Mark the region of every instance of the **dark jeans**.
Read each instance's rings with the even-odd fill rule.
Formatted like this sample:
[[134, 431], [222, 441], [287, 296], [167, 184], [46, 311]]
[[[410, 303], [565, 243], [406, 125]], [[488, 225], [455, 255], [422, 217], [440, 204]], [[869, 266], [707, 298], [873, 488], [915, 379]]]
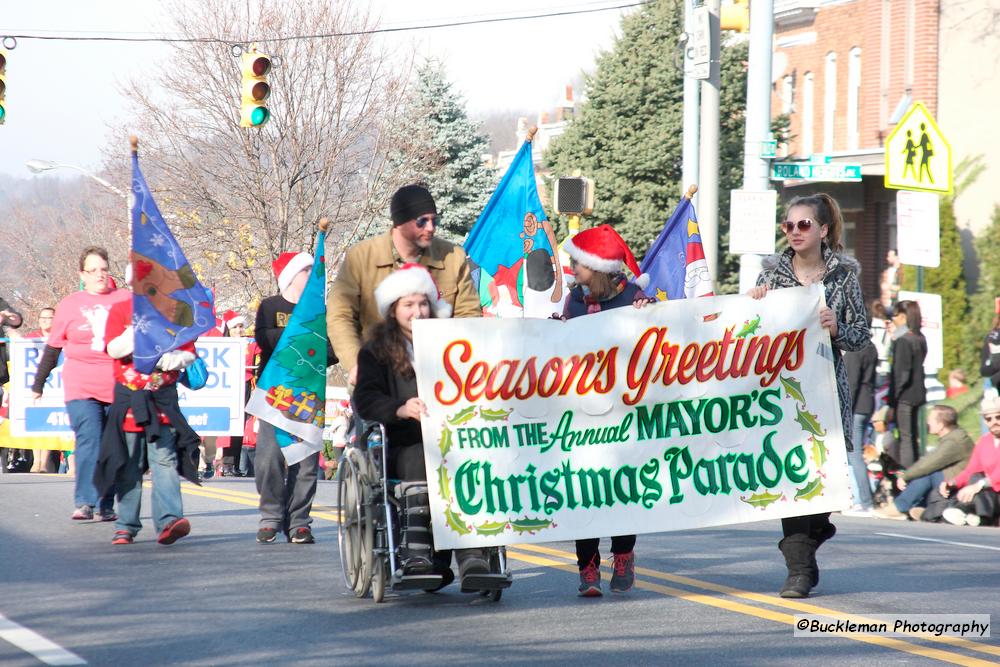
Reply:
[[[980, 516], [984, 524], [991, 525], [1000, 511], [1000, 499], [992, 487], [988, 486], [976, 494], [971, 503], [963, 503], [958, 500], [957, 491], [953, 490], [948, 498], [941, 497], [936, 488], [929, 494], [927, 508], [921, 520], [935, 522], [941, 520], [944, 509], [955, 507], [968, 514], [974, 514]], [[967, 485], [977, 484], [984, 476], [980, 472], [971, 477]]]
[[[576, 550], [578, 562], [578, 566], [581, 570], [592, 562], [596, 563], [600, 562], [599, 546], [600, 542], [600, 538], [589, 538], [576, 541]], [[625, 535], [611, 537], [611, 550], [614, 555], [626, 554], [633, 551], [636, 541], [636, 535]]]
[[919, 406], [901, 402], [896, 405], [895, 419], [900, 435], [898, 463], [905, 469], [911, 467], [919, 457], [919, 444], [918, 440], [919, 430]]
[[896, 497], [894, 501], [897, 510], [903, 513], [907, 513], [912, 507], [923, 506], [927, 498], [931, 491], [938, 488], [944, 479], [944, 475], [942, 471], [935, 471], [929, 475], [913, 479], [907, 483], [905, 490]]
[[240, 460], [239, 469], [241, 473], [244, 477], [254, 477], [254, 464], [256, 448], [254, 447], [242, 446], [242, 455]]
[[74, 452], [76, 463], [74, 506], [79, 507], [86, 505], [92, 507], [99, 506], [99, 510], [112, 510], [114, 503], [114, 487], [108, 490], [108, 495], [98, 499], [98, 491], [93, 481], [100, 450], [100, 443], [107, 416], [109, 405], [95, 399], [77, 399], [66, 402], [66, 407], [75, 439]]

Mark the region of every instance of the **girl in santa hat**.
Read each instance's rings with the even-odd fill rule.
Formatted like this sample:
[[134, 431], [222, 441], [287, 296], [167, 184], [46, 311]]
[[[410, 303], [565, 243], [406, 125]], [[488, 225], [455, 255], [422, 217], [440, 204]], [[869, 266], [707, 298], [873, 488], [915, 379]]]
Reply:
[[[563, 248], [571, 258], [571, 268], [576, 282], [567, 299], [563, 315], [566, 319], [630, 305], [640, 308], [654, 301], [646, 296], [642, 290], [648, 283], [648, 276], [640, 273], [636, 260], [624, 241], [611, 226], [605, 224], [581, 232], [565, 241]], [[576, 549], [580, 576], [579, 595], [583, 597], [598, 597], [602, 596], [600, 567], [599, 538], [576, 540]], [[625, 592], [633, 587], [635, 562], [634, 556], [635, 534], [611, 537], [611, 549], [613, 556], [613, 572], [609, 588], [614, 592]], [[629, 282], [622, 270], [624, 263], [636, 278], [634, 282]]]
[[[377, 309], [383, 320], [373, 330], [358, 356], [358, 375], [353, 397], [358, 415], [365, 420], [381, 422], [385, 427], [389, 444], [386, 476], [403, 481], [427, 481], [423, 451], [420, 421], [427, 413], [427, 406], [417, 395], [417, 387], [413, 363], [412, 324], [414, 320], [451, 316], [451, 306], [440, 297], [437, 286], [427, 269], [419, 264], [408, 263], [384, 279], [375, 290]], [[428, 531], [424, 540], [415, 537], [416, 532], [407, 536], [403, 566], [405, 575], [435, 573], [443, 576], [439, 589], [454, 581], [450, 551], [434, 551]], [[481, 549], [463, 549], [456, 552], [461, 580], [465, 582], [491, 571]], [[481, 589], [481, 585], [467, 587]]]

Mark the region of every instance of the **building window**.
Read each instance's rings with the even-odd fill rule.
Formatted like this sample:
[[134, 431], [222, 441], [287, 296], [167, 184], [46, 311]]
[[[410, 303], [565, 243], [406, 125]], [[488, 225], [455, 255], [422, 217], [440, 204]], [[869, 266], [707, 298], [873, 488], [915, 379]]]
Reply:
[[781, 105], [782, 111], [781, 113], [786, 115], [792, 113], [794, 101], [794, 76], [790, 75], [784, 77], [782, 83]]
[[856, 151], [860, 146], [860, 133], [859, 128], [860, 106], [861, 72], [861, 48], [855, 47], [849, 52], [848, 73], [847, 108], [847, 149]]
[[807, 157], [813, 154], [814, 150], [814, 74], [808, 71], [804, 76], [804, 81], [802, 97], [801, 120], [801, 147], [800, 151], [803, 156]]
[[826, 55], [824, 91], [824, 125], [823, 152], [830, 155], [834, 150], [834, 125], [836, 114], [836, 98], [837, 60], [836, 53], [831, 52]]

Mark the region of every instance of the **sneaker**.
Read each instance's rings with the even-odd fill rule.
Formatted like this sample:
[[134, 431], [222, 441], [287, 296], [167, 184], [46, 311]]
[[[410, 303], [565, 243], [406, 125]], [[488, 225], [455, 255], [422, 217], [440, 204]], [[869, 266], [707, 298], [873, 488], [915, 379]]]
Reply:
[[256, 540], [258, 543], [267, 544], [276, 542], [277, 533], [277, 529], [272, 527], [265, 527], [259, 529], [256, 535]]
[[206, 466], [204, 470], [199, 473], [199, 477], [203, 480], [207, 480], [213, 478], [215, 473], [214, 468], [210, 466]]
[[603, 595], [601, 588], [601, 577], [598, 559], [595, 556], [588, 565], [580, 570], [580, 585], [578, 589], [578, 595], [582, 597], [599, 597]]
[[966, 513], [955, 507], [945, 509], [942, 513], [942, 518], [949, 523], [959, 526], [966, 525], [967, 521], [967, 517]]
[[966, 525], [975, 527], [981, 525], [981, 517], [976, 514], [970, 513], [966, 515]]
[[94, 519], [94, 515], [93, 508], [87, 505], [83, 505], [76, 509], [72, 515], [72, 520], [85, 521], [89, 521]]
[[908, 512], [909, 517], [914, 521], [920, 521], [923, 515], [927, 508], [921, 507], [912, 507]]
[[314, 544], [315, 540], [309, 527], [300, 527], [291, 532], [288, 537], [288, 542], [296, 544]]
[[907, 514], [899, 511], [893, 502], [889, 502], [884, 507], [872, 510], [871, 515], [877, 518], [896, 520], [904, 521], [907, 520]]
[[99, 520], [102, 522], [112, 522], [117, 520], [118, 516], [113, 509], [105, 509], [100, 511], [99, 516]]
[[111, 543], [113, 545], [123, 545], [132, 544], [134, 540], [133, 535], [129, 531], [123, 530], [116, 530]]
[[869, 518], [873, 516], [873, 509], [867, 509], [860, 505], [854, 505], [849, 509], [841, 511], [842, 516], [854, 517]]
[[157, 540], [160, 544], [167, 545], [172, 544], [181, 538], [189, 534], [190, 530], [190, 522], [185, 518], [178, 518], [167, 525], [161, 532]]
[[635, 578], [635, 565], [634, 550], [624, 554], [615, 554], [613, 560], [613, 571], [609, 587], [612, 592], [625, 592], [629, 590], [633, 587]]

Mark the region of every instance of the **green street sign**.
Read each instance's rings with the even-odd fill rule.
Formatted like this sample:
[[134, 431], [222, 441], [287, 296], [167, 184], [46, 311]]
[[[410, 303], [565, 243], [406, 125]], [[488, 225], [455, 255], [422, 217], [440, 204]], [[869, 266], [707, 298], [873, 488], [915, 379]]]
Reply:
[[862, 180], [860, 164], [818, 162], [780, 162], [772, 164], [771, 180], [801, 180], [822, 181], [826, 182], [835, 181], [858, 182]]

